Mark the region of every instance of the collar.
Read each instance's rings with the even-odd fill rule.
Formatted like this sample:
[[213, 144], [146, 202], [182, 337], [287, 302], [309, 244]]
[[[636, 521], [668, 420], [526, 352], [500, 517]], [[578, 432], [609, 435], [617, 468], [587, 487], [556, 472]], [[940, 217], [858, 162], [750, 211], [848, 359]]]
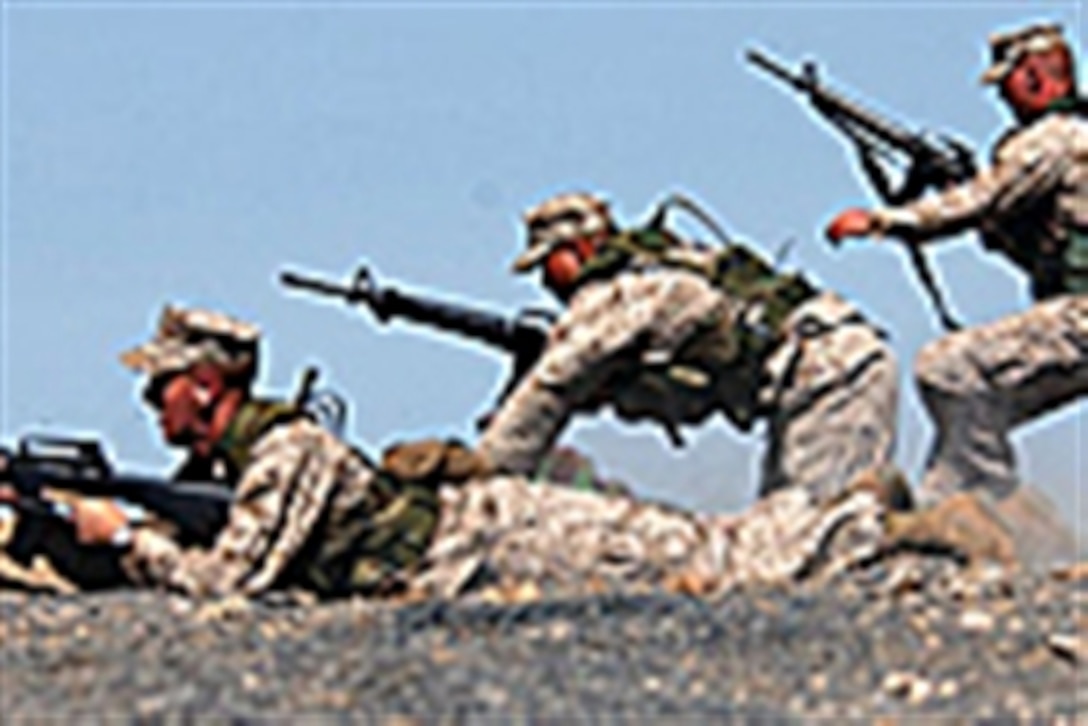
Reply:
[[1084, 114], [1088, 109], [1088, 98], [1073, 95], [1058, 99], [1050, 103], [1044, 111], [1042, 115], [1047, 115], [1051, 113], [1071, 113]]
[[244, 441], [259, 412], [259, 406], [254, 406], [252, 398], [241, 402], [230, 421], [219, 438], [212, 447], [213, 453], [221, 455], [231, 459], [239, 444]]

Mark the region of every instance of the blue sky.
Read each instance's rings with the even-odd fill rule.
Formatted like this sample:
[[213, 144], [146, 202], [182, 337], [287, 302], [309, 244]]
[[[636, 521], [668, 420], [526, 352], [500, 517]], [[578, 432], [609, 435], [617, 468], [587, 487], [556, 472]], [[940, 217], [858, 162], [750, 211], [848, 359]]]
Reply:
[[[510, 276], [509, 264], [522, 245], [520, 213], [552, 192], [586, 188], [611, 198], [620, 218], [636, 222], [667, 191], [684, 191], [711, 208], [730, 232], [769, 251], [794, 238], [786, 264], [845, 294], [891, 331], [904, 376], [898, 462], [916, 478], [930, 434], [908, 375], [918, 347], [940, 333], [899, 248], [861, 243], [835, 252], [821, 240], [822, 227], [839, 208], [872, 201], [843, 142], [783, 89], [743, 63], [744, 49], [758, 46], [791, 63], [818, 58], [828, 82], [908, 123], [956, 133], [984, 154], [1009, 117], [977, 79], [986, 62], [986, 35], [1038, 19], [1062, 21], [1079, 49], [1085, 28], [1076, 2], [976, 2], [612, 3], [129, 3], [3, 2], [2, 227], [0, 425], [7, 440], [38, 429], [102, 435], [120, 460], [146, 471], [170, 463], [137, 399], [137, 382], [118, 362], [119, 351], [146, 338], [165, 302], [214, 307], [260, 323], [266, 335], [262, 388], [289, 393], [303, 364], [320, 363], [327, 382], [351, 398], [350, 436], [372, 451], [394, 440], [427, 435], [473, 436], [471, 421], [486, 408], [506, 372], [498, 355], [400, 323], [382, 329], [365, 314], [287, 293], [274, 283], [279, 270], [291, 266], [340, 278], [367, 260], [383, 281], [499, 310], [551, 303], [530, 280]], [[713, 510], [738, 509], [753, 498], [760, 437], [738, 435], [718, 421], [691, 435], [688, 450], [675, 453], [652, 425], [622, 426], [607, 419], [579, 422], [564, 439], [591, 451], [607, 472], [627, 478], [651, 496]], [[1027, 305], [1026, 289], [1010, 267], [966, 237], [942, 247], [936, 261], [956, 310], [967, 321], [984, 322]], [[1017, 433], [1023, 470], [1080, 522], [1086, 517], [1075, 491], [1083, 484], [1084, 403]]]

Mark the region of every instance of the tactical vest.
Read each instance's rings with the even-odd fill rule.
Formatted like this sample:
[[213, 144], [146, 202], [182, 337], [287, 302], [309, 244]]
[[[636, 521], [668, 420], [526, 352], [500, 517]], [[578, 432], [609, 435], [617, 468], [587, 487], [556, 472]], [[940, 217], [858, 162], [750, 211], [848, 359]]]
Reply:
[[253, 448], [257, 441], [274, 426], [296, 420], [306, 414], [297, 407], [285, 402], [267, 399], [251, 399], [243, 403], [214, 448], [214, 452], [225, 461], [231, 473], [229, 479], [234, 483], [251, 461]]
[[438, 526], [441, 508], [439, 489], [442, 484], [464, 481], [482, 472], [482, 467], [469, 449], [454, 441], [427, 440], [386, 450], [381, 466], [366, 463], [375, 473], [366, 495], [357, 505], [329, 519], [318, 528], [320, 534], [308, 553], [299, 559], [306, 562], [300, 579], [307, 587], [324, 596], [338, 596], [356, 593], [372, 596], [390, 595], [405, 587], [407, 579], [426, 554]]
[[1038, 232], [1030, 228], [1037, 224], [1035, 217], [1021, 221], [1004, 222], [999, 230], [988, 230], [982, 234], [986, 248], [998, 250], [1027, 274], [1030, 280], [1032, 297], [1037, 301], [1064, 294], [1088, 294], [1088, 231], [1067, 227], [1063, 241], [1052, 249], [1037, 249]]
[[1072, 229], [1067, 229], [1064, 246], [1050, 255], [1036, 253], [1027, 269], [1031, 279], [1032, 296], [1036, 300], [1042, 300], [1054, 296], [1066, 294], [1088, 295], [1088, 231]]
[[346, 512], [319, 525], [313, 547], [298, 558], [303, 565], [299, 583], [323, 596], [332, 597], [357, 593], [370, 596], [391, 594], [404, 585], [404, 578], [423, 558], [437, 528], [440, 506], [437, 487], [426, 483], [402, 481], [379, 470], [374, 476], [364, 500]]
[[[1064, 292], [1081, 295], [1088, 294], [1088, 230], [1069, 227], [1067, 232], [1066, 248], [1060, 252], [1061, 266], [1061, 287]], [[1051, 111], [1070, 113], [1088, 121], [1088, 99], [1078, 97], [1058, 101], [1051, 105]]]
[[1088, 230], [1071, 230], [1069, 234], [1069, 242], [1063, 258], [1065, 274], [1065, 288], [1067, 292], [1080, 295], [1088, 295]]
[[[424, 553], [437, 524], [438, 500], [436, 487], [423, 482], [407, 481], [379, 469], [359, 503], [347, 511], [327, 515], [313, 528], [309, 541], [295, 558], [295, 564], [284, 574], [283, 579], [308, 588], [324, 596], [334, 596], [357, 592], [376, 594], [385, 590], [397, 575], [410, 569]], [[215, 457], [228, 468], [227, 481], [234, 486], [250, 462], [254, 445], [274, 427], [308, 415], [299, 406], [281, 401], [252, 399], [242, 405], [216, 446]], [[371, 469], [376, 469], [360, 451], [355, 454]]]
[[209, 456], [190, 455], [173, 474], [172, 479], [187, 481], [213, 481], [234, 487], [251, 458], [251, 449], [262, 436], [275, 425], [288, 422], [306, 414], [296, 406], [280, 401], [261, 399], [250, 399], [243, 403]]
[[[1030, 277], [1032, 297], [1036, 300], [1042, 300], [1053, 296], [1067, 294], [1088, 294], [1088, 231], [1070, 226], [1065, 229], [1065, 238], [1051, 249], [1038, 249], [1036, 243], [1040, 235], [1034, 228], [1038, 223], [1038, 218], [1029, 212], [1022, 220], [1004, 221], [998, 229], [983, 230], [982, 237], [987, 248], [999, 250]], [[1052, 103], [1046, 113], [1066, 113], [1088, 119], [1088, 99], [1070, 98]], [[995, 157], [1002, 145], [1019, 131], [1013, 130], [1004, 136], [995, 146]], [[1049, 209], [1039, 214], [1050, 214]]]
[[[585, 267], [576, 283], [611, 277], [624, 270], [659, 267], [689, 270], [704, 277], [733, 301], [735, 313], [706, 320], [676, 352], [672, 360], [648, 368], [644, 366], [628, 384], [641, 390], [646, 401], [659, 401], [663, 410], [675, 412], [676, 419], [665, 424], [696, 423], [710, 413], [706, 404], [713, 404], [741, 430], [748, 431], [761, 413], [757, 402], [766, 360], [783, 339], [785, 319], [799, 305], [817, 292], [801, 275], [780, 273], [751, 249], [735, 242], [716, 250], [686, 246], [666, 230], [643, 228], [617, 234], [605, 241]], [[658, 418], [650, 411], [629, 413]], [[678, 400], [683, 405], [669, 405]]]

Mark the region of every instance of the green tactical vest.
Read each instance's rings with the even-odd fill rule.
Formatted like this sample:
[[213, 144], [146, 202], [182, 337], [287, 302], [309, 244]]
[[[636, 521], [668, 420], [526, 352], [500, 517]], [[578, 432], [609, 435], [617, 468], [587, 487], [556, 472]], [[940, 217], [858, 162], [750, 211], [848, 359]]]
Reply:
[[326, 598], [356, 593], [371, 596], [391, 594], [403, 584], [403, 577], [421, 561], [431, 542], [438, 525], [440, 506], [437, 486], [430, 483], [401, 481], [379, 470], [372, 481], [367, 495], [359, 505], [321, 524], [317, 531], [321, 533], [311, 550], [299, 558], [304, 564], [300, 583]]
[[[1021, 240], [1034, 238], [1034, 233], [1027, 229], [1020, 229], [1037, 224], [1034, 218], [1022, 221], [1012, 220], [1005, 224], [999, 233], [983, 232], [983, 240], [987, 247], [1000, 250], [1015, 264], [1027, 273], [1031, 281], [1032, 296], [1036, 301], [1063, 294], [1088, 294], [1088, 230], [1066, 228], [1066, 243], [1059, 249], [1047, 252], [1025, 245]], [[1081, 98], [1066, 98], [1053, 102], [1045, 113], [1064, 113], [1088, 118], [1088, 100]]]
[[1065, 243], [1059, 248], [1052, 251], [1042, 251], [1033, 245], [1029, 247], [1023, 240], [1035, 240], [1038, 232], [1028, 227], [1036, 225], [1036, 219], [1023, 219], [1003, 223], [1000, 234], [990, 231], [984, 233], [983, 238], [987, 247], [1001, 252], [1029, 276], [1032, 297], [1037, 301], [1064, 294], [1088, 294], [1088, 231], [1067, 227]]
[[1088, 295], [1088, 231], [1082, 230], [1070, 230], [1068, 245], [1063, 256], [1065, 276], [1064, 276], [1065, 290], [1071, 294]]
[[[358, 592], [371, 594], [383, 591], [396, 576], [415, 565], [425, 552], [437, 525], [439, 508], [437, 487], [426, 482], [404, 481], [379, 470], [362, 501], [348, 511], [329, 515], [314, 528], [310, 542], [299, 555], [287, 578], [326, 597]], [[242, 406], [217, 445], [217, 452], [232, 470], [231, 481], [235, 482], [251, 461], [253, 445], [273, 427], [305, 415], [297, 406], [278, 401], [250, 400]], [[361, 452], [355, 452], [365, 461]]]
[[[456, 441], [427, 440], [386, 449], [381, 467], [367, 463], [376, 472], [367, 494], [359, 504], [345, 512], [337, 513], [319, 529], [323, 534], [312, 548], [301, 578], [304, 584], [323, 596], [336, 596], [354, 593], [375, 596], [391, 594], [406, 585], [406, 578], [424, 558], [437, 530], [441, 508], [439, 489], [442, 484], [462, 482], [483, 472], [468, 447]], [[393, 463], [391, 453], [399, 449], [400, 463]]]
[[249, 464], [252, 456], [252, 450], [257, 441], [274, 426], [294, 420], [305, 415], [298, 407], [285, 402], [266, 399], [251, 399], [242, 404], [215, 447], [215, 453], [225, 461], [230, 471], [229, 480], [234, 483]]
[[[759, 414], [757, 399], [767, 358], [782, 341], [783, 322], [796, 307], [817, 292], [801, 275], [780, 273], [748, 247], [738, 244], [727, 245], [714, 253], [685, 254], [681, 241], [666, 231], [648, 228], [618, 233], [604, 242], [582, 271], [577, 284], [613, 276], [626, 269], [665, 267], [684, 269], [700, 274], [738, 304], [741, 314], [723, 319], [719, 316], [704, 321], [699, 330], [680, 347], [670, 364], [640, 371], [630, 385], [637, 385], [649, 401], [680, 397], [711, 399], [718, 402], [723, 413], [741, 430], [749, 430]], [[708, 412], [693, 404], [691, 419], [673, 423], [695, 423]]]

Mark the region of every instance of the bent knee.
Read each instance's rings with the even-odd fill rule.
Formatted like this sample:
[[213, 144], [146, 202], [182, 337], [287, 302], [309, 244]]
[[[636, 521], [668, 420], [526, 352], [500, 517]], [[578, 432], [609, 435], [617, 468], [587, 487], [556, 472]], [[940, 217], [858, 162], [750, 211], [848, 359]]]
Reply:
[[930, 342], [923, 346], [914, 360], [914, 378], [922, 392], [936, 391], [948, 394], [965, 393], [976, 387], [978, 382], [975, 367], [969, 354], [971, 340], [969, 335], [954, 333]]

